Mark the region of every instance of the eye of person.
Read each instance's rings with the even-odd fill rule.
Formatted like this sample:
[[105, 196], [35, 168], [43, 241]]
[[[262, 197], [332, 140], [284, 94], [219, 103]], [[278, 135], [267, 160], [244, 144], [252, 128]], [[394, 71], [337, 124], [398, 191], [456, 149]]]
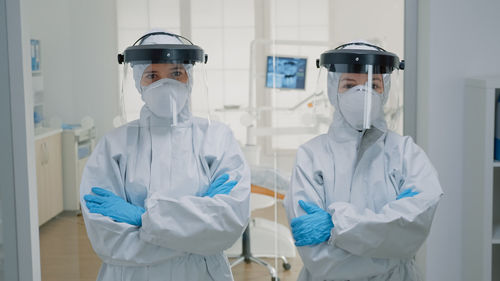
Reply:
[[352, 83], [345, 83], [342, 87], [346, 89], [349, 89], [354, 87], [356, 86]]
[[148, 79], [152, 80], [157, 78], [157, 75], [154, 73], [147, 73], [145, 76], [146, 79]]
[[172, 71], [172, 76], [177, 77], [183, 76], [181, 75], [184, 74], [180, 71], [174, 71], [173, 73]]
[[374, 88], [372, 89], [380, 93], [383, 91], [383, 88], [381, 84], [380, 83], [375, 83], [377, 84], [373, 84], [372, 88]]

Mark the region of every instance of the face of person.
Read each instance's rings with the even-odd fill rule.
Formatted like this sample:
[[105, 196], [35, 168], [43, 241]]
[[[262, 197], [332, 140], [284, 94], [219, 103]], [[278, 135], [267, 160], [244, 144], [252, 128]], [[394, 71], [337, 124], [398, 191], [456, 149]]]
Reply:
[[[343, 93], [352, 88], [359, 85], [365, 85], [368, 80], [368, 75], [359, 73], [343, 73], [340, 78], [339, 86], [338, 91], [339, 93]], [[372, 79], [372, 87], [373, 91], [378, 92], [376, 93], [382, 94], [384, 90], [384, 86], [382, 74], [373, 74]]]
[[142, 75], [141, 82], [141, 86], [147, 86], [161, 79], [167, 78], [176, 80], [183, 83], [188, 83], [188, 77], [187, 72], [182, 64], [175, 64], [163, 63], [161, 64], [152, 64], [148, 66], [145, 70]]

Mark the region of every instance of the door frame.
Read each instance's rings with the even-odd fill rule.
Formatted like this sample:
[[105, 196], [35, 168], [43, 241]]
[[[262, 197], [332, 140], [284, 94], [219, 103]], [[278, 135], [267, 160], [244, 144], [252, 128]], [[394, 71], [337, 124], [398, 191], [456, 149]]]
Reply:
[[0, 213], [2, 217], [1, 233], [3, 237], [3, 274], [0, 279], [18, 281], [37, 281], [41, 280], [37, 203], [35, 161], [34, 151], [33, 106], [31, 85], [30, 48], [28, 25], [26, 13], [26, 2], [21, 0], [0, 0], [0, 62], [0, 103], [0, 127], [3, 131], [0, 135], [0, 175], [1, 181], [0, 196], [1, 200]]

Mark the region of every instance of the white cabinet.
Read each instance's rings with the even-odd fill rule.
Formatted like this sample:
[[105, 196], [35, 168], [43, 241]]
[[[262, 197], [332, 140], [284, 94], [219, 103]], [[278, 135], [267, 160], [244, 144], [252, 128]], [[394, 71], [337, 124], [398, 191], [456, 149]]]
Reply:
[[39, 218], [39, 225], [41, 225], [63, 211], [63, 196], [62, 173], [61, 132], [56, 132], [56, 133], [35, 139], [36, 166], [37, 182], [38, 210]]
[[[462, 272], [463, 280], [474, 280], [483, 281], [500, 280], [500, 162], [494, 162], [495, 105], [500, 95], [500, 78], [486, 78], [482, 79], [466, 79], [466, 91], [464, 102], [464, 148], [463, 171], [464, 191], [462, 195], [463, 199], [463, 213], [455, 215], [463, 217], [462, 237], [463, 241], [463, 267]], [[459, 125], [463, 120], [457, 120]], [[451, 233], [448, 235], [459, 235]]]
[[63, 150], [64, 194], [64, 210], [80, 210], [79, 189], [83, 170], [88, 159], [94, 147], [95, 139], [95, 127], [88, 128], [77, 128], [63, 131]]

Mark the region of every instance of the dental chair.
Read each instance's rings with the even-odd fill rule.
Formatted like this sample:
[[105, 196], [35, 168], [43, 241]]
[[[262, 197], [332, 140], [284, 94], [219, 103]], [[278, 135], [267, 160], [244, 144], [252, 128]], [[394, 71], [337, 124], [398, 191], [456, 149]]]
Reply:
[[[294, 242], [288, 226], [280, 224], [275, 225], [275, 222], [264, 218], [252, 217], [241, 238], [230, 248], [226, 252], [229, 258], [238, 258], [230, 264], [232, 268], [243, 262], [248, 263], [254, 262], [261, 265], [267, 267], [273, 281], [279, 280], [276, 269], [268, 263], [258, 257], [279, 258], [282, 262], [283, 270], [289, 270], [291, 266], [286, 257], [296, 257]], [[281, 203], [284, 198], [284, 192], [288, 187], [289, 182], [280, 174], [272, 169], [256, 167], [252, 167], [252, 181], [250, 205], [251, 211], [264, 208], [270, 207], [277, 203]], [[275, 230], [277, 230], [277, 246], [278, 252], [274, 252], [275, 246]], [[251, 243], [251, 238], [253, 238], [254, 243]], [[276, 203], [275, 198], [279, 200]]]

